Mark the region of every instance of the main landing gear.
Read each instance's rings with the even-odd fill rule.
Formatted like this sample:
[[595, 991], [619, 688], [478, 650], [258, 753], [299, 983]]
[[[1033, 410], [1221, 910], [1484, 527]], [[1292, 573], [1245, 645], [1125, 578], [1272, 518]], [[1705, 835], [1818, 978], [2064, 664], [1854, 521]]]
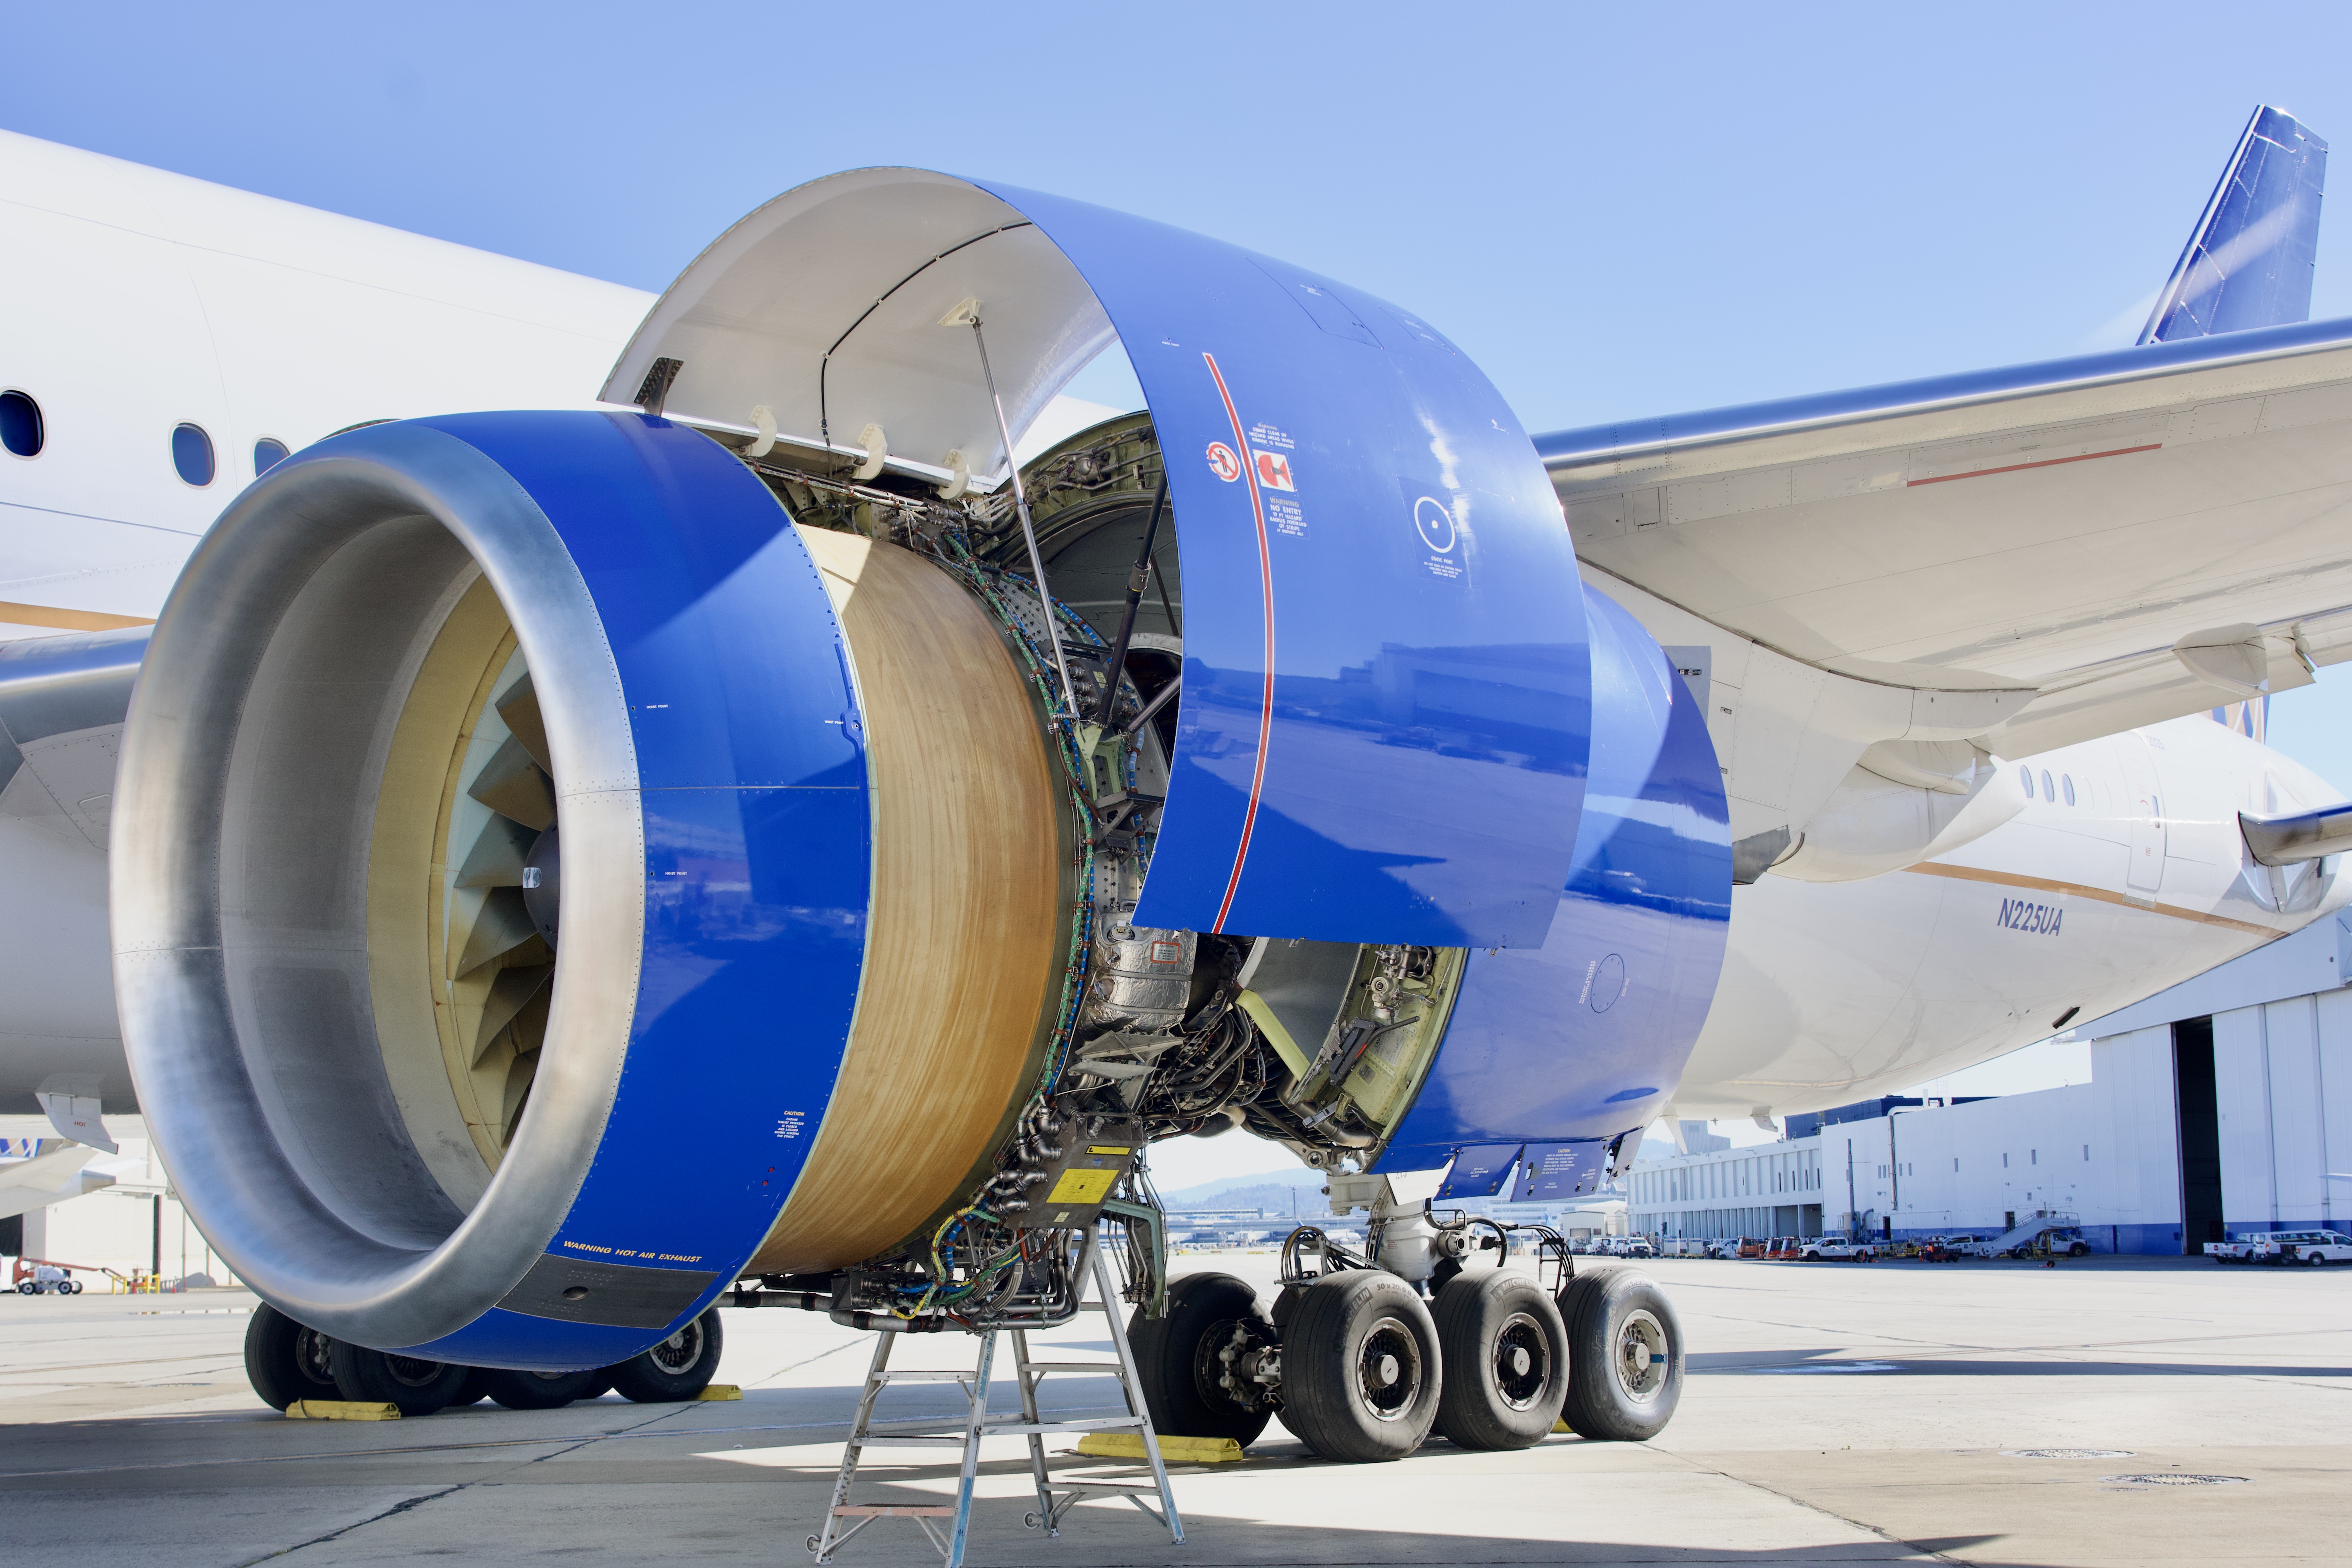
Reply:
[[253, 1311], [244, 1344], [248, 1381], [264, 1402], [281, 1411], [299, 1400], [318, 1399], [390, 1404], [407, 1418], [489, 1399], [511, 1410], [553, 1409], [616, 1391], [634, 1402], [656, 1403], [692, 1401], [713, 1380], [724, 1345], [719, 1315], [713, 1308], [651, 1350], [614, 1366], [560, 1373], [469, 1367], [376, 1351], [332, 1340], [262, 1302]]
[[[1664, 1429], [1679, 1401], [1685, 1355], [1678, 1320], [1656, 1281], [1638, 1269], [1609, 1265], [1575, 1272], [1564, 1243], [1540, 1227], [1510, 1227], [1538, 1234], [1538, 1273], [1505, 1268], [1511, 1238], [1504, 1227], [1462, 1216], [1444, 1220], [1387, 1196], [1373, 1206], [1373, 1256], [1357, 1257], [1312, 1228], [1296, 1232], [1284, 1247], [1283, 1285], [1269, 1314], [1245, 1281], [1226, 1274], [1193, 1274], [1171, 1280], [1163, 1318], [1135, 1314], [1129, 1330], [1156, 1430], [1166, 1435], [1255, 1440], [1274, 1416], [1322, 1458], [1354, 1462], [1398, 1459], [1414, 1451], [1433, 1430], [1459, 1447], [1497, 1451], [1532, 1447], [1563, 1423], [1587, 1440], [1644, 1441]], [[1501, 1250], [1496, 1268], [1462, 1266], [1481, 1247]], [[1546, 1288], [1544, 1253], [1557, 1256], [1557, 1287]], [[1321, 1253], [1318, 1273], [1302, 1267], [1307, 1250]], [[1474, 1225], [1496, 1233], [1480, 1244]]]

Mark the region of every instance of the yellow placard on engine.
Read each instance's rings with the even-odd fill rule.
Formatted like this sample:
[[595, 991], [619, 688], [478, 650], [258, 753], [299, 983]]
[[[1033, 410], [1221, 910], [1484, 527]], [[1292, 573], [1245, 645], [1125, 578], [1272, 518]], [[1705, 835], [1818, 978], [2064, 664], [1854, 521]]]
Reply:
[[1010, 1218], [1015, 1228], [1082, 1227], [1095, 1223], [1100, 1207], [1132, 1165], [1143, 1143], [1143, 1127], [1130, 1121], [1087, 1118], [1081, 1135], [1066, 1146], [1053, 1149], [1047, 1158], [1031, 1166], [1041, 1196], [1021, 1205]]
[[1121, 1173], [1118, 1167], [1106, 1168], [1073, 1168], [1066, 1170], [1055, 1183], [1045, 1199], [1046, 1205], [1093, 1205], [1102, 1202]]

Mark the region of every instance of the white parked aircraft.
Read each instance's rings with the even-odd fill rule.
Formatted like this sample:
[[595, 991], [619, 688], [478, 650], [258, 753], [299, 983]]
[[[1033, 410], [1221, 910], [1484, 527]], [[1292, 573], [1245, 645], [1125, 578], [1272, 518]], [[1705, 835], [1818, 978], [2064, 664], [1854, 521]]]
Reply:
[[[145, 632], [196, 542], [231, 498], [273, 460], [351, 424], [459, 408], [590, 405], [602, 374], [650, 301], [641, 292], [26, 137], [0, 132], [0, 289], [41, 307], [14, 315], [0, 349], [0, 638], [28, 639], [82, 634], [91, 644], [78, 673], [26, 679], [0, 648], [0, 1110], [33, 1112], [37, 1090], [135, 1110], [115, 1014], [107, 939], [106, 844], [117, 736]], [[97, 1128], [84, 1105], [81, 1135]]]
[[[1676, 1116], [1764, 1116], [1823, 1107], [1969, 1065], [2147, 994], [2305, 923], [2352, 897], [2330, 859], [2269, 869], [2250, 859], [2236, 815], [2301, 811], [2338, 798], [2308, 770], [2196, 712], [2309, 681], [2311, 665], [2352, 655], [2352, 564], [2324, 543], [2342, 487], [2352, 349], [2262, 335], [2243, 353], [2023, 374], [1540, 439], [1589, 575], [1684, 661], [1722, 757], [1743, 864], [1723, 987], [1673, 1106]], [[286, 452], [358, 422], [477, 408], [587, 406], [652, 300], [641, 292], [13, 134], [0, 133], [0, 285], [43, 306], [0, 342], [0, 1101], [94, 1129], [94, 1108], [133, 1110], [108, 973], [105, 858], [115, 742], [147, 625], [208, 523], [246, 482]], [[77, 675], [12, 679], [9, 650], [66, 636], [88, 644]]]

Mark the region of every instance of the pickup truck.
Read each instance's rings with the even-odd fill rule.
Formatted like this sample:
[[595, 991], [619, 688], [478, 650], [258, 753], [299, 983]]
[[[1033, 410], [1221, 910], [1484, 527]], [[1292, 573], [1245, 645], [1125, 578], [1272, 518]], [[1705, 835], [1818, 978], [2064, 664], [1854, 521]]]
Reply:
[[2253, 1241], [2249, 1261], [2272, 1266], [2296, 1264], [2316, 1267], [2330, 1263], [2352, 1262], [2352, 1237], [2327, 1229], [2266, 1233]]
[[1822, 1238], [1806, 1241], [1800, 1255], [1801, 1261], [1847, 1261], [1866, 1263], [1874, 1261], [1876, 1256], [1876, 1249], [1867, 1244], [1858, 1244], [1841, 1239]]
[[2255, 1243], [2252, 1238], [2242, 1237], [2229, 1240], [2218, 1242], [2209, 1241], [2203, 1247], [2204, 1255], [2220, 1264], [2233, 1264], [2243, 1265], [2251, 1262]]

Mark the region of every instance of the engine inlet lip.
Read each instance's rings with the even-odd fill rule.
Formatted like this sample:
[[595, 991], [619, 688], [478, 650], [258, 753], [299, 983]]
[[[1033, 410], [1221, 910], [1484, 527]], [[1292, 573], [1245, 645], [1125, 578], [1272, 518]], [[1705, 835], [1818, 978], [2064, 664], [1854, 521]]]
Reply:
[[[645, 931], [638, 889], [644, 851], [635, 751], [616, 666], [593, 598], [551, 521], [503, 468], [464, 440], [425, 425], [386, 424], [340, 436], [279, 465], [238, 498], [196, 551], [158, 622], [126, 726], [117, 786], [119, 822], [110, 872], [116, 973], [125, 1045], [151, 1128], [192, 1215], [237, 1272], [289, 1316], [333, 1337], [387, 1350], [421, 1345], [461, 1329], [494, 1307], [545, 1250], [594, 1158], [613, 1105], [632, 1024]], [[271, 646], [334, 559], [384, 527], [415, 528], [436, 522], [491, 581], [534, 672], [569, 825], [597, 819], [601, 831], [567, 835], [563, 916], [565, 948], [531, 1109], [483, 1196], [462, 1216], [436, 1188], [410, 1194], [422, 1218], [398, 1222], [403, 1193], [362, 1191], [366, 1174], [321, 1145], [398, 1142], [398, 1125], [308, 1126], [289, 1112], [269, 1060], [247, 1061], [240, 1036], [253, 1020], [255, 985], [231, 961], [240, 942], [259, 943], [225, 894], [225, 850], [241, 738]], [[374, 1047], [364, 1007], [344, 1026]], [[378, 1147], [376, 1173], [404, 1168]]]

